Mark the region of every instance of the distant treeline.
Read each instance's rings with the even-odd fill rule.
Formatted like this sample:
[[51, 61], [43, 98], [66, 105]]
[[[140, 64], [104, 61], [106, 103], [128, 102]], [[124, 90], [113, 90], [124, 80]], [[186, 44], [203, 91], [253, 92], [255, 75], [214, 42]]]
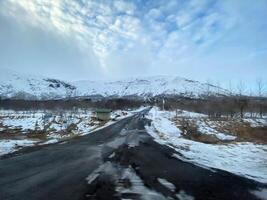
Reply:
[[144, 102], [140, 100], [133, 100], [118, 98], [114, 98], [116, 99], [104, 99], [96, 101], [92, 101], [91, 99], [86, 99], [56, 100], [48, 100], [44, 101], [40, 100], [12, 100], [10, 99], [0, 100], [0, 109], [24, 110], [59, 110], [64, 109], [68, 110], [77, 109], [103, 108], [116, 109], [122, 109], [140, 107]]
[[191, 111], [206, 114], [212, 117], [219, 117], [223, 116], [234, 117], [239, 117], [243, 118], [245, 114], [249, 114], [252, 117], [263, 117], [263, 115], [267, 115], [267, 98], [265, 97], [232, 96], [208, 96], [204, 98], [189, 98], [178, 96], [158, 96], [156, 97], [145, 100], [147, 101], [136, 98], [127, 99], [121, 98], [106, 98], [98, 99], [97, 101], [89, 99], [80, 99], [58, 100], [50, 100], [46, 101], [36, 100], [0, 100], [0, 109], [25, 110], [39, 110], [37, 109], [46, 110], [55, 110], [68, 109], [68, 110], [77, 109], [107, 108], [115, 110], [116, 109], [136, 108], [146, 104], [151, 106], [156, 105], [167, 110], [174, 110], [179, 109]]
[[[238, 116], [243, 118], [245, 114], [249, 114], [252, 117], [262, 117], [263, 115], [267, 115], [267, 97], [259, 97], [237, 96], [225, 96], [221, 97], [209, 96], [209, 97], [198, 99], [177, 97], [175, 98], [168, 98], [164, 100], [164, 109], [170, 109], [172, 110], [177, 109], [181, 109], [201, 113], [209, 115], [211, 117], [219, 117], [223, 116], [234, 117]], [[163, 100], [159, 101], [158, 99], [158, 105], [163, 109]]]

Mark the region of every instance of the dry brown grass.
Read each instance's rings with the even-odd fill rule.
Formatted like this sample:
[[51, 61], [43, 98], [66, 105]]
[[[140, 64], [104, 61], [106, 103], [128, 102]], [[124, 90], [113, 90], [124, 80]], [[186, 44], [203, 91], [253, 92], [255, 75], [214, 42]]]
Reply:
[[227, 132], [232, 134], [235, 136], [237, 136], [237, 141], [250, 142], [260, 143], [267, 144], [267, 127], [251, 127], [249, 123], [241, 120], [235, 119], [231, 119], [225, 120], [225, 119], [221, 121], [217, 121], [217, 126], [215, 129], [220, 132]]
[[47, 140], [47, 133], [43, 131], [30, 131], [25, 134], [26, 135], [28, 139], [34, 139], [43, 140]]
[[[251, 127], [250, 124], [239, 119], [217, 118], [196, 118], [198, 119], [190, 118], [185, 118], [182, 117], [178, 118], [174, 118], [173, 120], [177, 126], [182, 132], [184, 137], [192, 140], [199, 141], [205, 143], [229, 143], [229, 141], [223, 141], [219, 140], [216, 136], [212, 135], [202, 134], [198, 131], [197, 124], [196, 120], [200, 120], [205, 123], [208, 127], [212, 128], [219, 132], [232, 135], [238, 138], [234, 141], [245, 142], [251, 142], [263, 144], [267, 144], [267, 127]], [[211, 127], [210, 123], [211, 124], [216, 125]]]
[[182, 132], [183, 137], [188, 139], [200, 142], [211, 144], [216, 144], [221, 142], [217, 137], [213, 135], [201, 134], [198, 130], [197, 124], [195, 119], [190, 118], [186, 118], [180, 117], [182, 118], [175, 118], [174, 121], [177, 126]]

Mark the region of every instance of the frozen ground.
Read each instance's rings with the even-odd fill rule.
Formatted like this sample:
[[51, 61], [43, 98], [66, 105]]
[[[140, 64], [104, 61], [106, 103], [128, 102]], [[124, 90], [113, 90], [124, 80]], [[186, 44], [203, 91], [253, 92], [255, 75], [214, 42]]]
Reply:
[[105, 127], [133, 114], [135, 112], [144, 108], [139, 108], [138, 110], [128, 111], [116, 110], [111, 113], [111, 120], [106, 122], [102, 122], [95, 119], [93, 112], [89, 110], [63, 111], [45, 111], [41, 110], [35, 111], [24, 111], [4, 110], [0, 110], [0, 156], [6, 154], [11, 153], [24, 147], [38, 145], [49, 144], [54, 143], [73, 137], [81, 135], [85, 135], [95, 130]]
[[4, 154], [11, 153], [23, 147], [29, 146], [33, 146], [38, 141], [36, 141], [25, 139], [21, 140], [0, 140], [0, 156]]
[[[175, 149], [177, 153], [174, 157], [186, 160], [202, 166], [225, 170], [263, 183], [267, 183], [267, 145], [257, 144], [249, 142], [236, 142], [234, 141], [226, 143], [216, 144], [208, 144], [183, 138], [182, 132], [172, 120], [176, 113], [174, 112], [160, 111], [154, 106], [149, 113], [148, 118], [152, 120], [151, 125], [146, 127], [149, 134], [154, 137], [157, 142], [167, 145]], [[203, 124], [200, 119], [198, 125], [200, 127], [200, 131], [204, 134], [212, 134], [223, 140], [236, 139], [225, 133], [220, 133], [214, 129], [217, 123], [213, 123], [213, 128], [204, 123]], [[182, 112], [181, 110], [180, 115], [191, 116], [195, 118], [201, 118], [205, 116], [188, 112]], [[178, 153], [182, 154], [184, 156], [180, 156]], [[256, 124], [253, 120], [252, 124]]]
[[263, 116], [265, 117], [263, 118], [250, 119], [248, 118], [243, 120], [249, 123], [251, 127], [260, 127], [267, 126], [267, 119], [266, 121], [267, 116]]

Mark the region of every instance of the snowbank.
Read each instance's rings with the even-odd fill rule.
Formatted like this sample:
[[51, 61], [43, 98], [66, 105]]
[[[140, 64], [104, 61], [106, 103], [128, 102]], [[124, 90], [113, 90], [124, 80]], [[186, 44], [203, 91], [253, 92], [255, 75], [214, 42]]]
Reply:
[[267, 145], [259, 145], [251, 143], [234, 143], [225, 145], [221, 145], [207, 144], [186, 139], [181, 136], [179, 129], [175, 127], [169, 119], [164, 116], [168, 116], [167, 111], [160, 111], [156, 108], [153, 108], [150, 112], [148, 117], [152, 120], [151, 126], [147, 126], [146, 129], [147, 131], [158, 143], [167, 145], [175, 149], [175, 150], [183, 155], [183, 158], [177, 154], [173, 156], [202, 166], [224, 170], [264, 183], [267, 183]]
[[161, 116], [167, 113], [160, 111], [156, 108], [152, 108], [149, 113], [148, 118], [152, 120], [152, 124], [156, 129], [158, 132], [164, 134], [164, 136], [171, 137], [176, 137], [180, 136], [181, 132], [175, 125], [174, 123], [169, 120], [165, 117], [163, 117]]

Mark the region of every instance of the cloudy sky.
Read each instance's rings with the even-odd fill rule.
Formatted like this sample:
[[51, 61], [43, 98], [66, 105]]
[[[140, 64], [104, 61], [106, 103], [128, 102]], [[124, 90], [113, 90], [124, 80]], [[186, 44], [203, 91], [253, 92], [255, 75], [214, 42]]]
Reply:
[[176, 75], [202, 81], [208, 80], [219, 81], [239, 80], [252, 81], [260, 77], [265, 78], [267, 73], [267, 0], [261, 0], [200, 0], [80, 0], [0, 0], [0, 68], [8, 68], [16, 71], [55, 77], [67, 80], [92, 79], [111, 79], [134, 76], [157, 75]]

